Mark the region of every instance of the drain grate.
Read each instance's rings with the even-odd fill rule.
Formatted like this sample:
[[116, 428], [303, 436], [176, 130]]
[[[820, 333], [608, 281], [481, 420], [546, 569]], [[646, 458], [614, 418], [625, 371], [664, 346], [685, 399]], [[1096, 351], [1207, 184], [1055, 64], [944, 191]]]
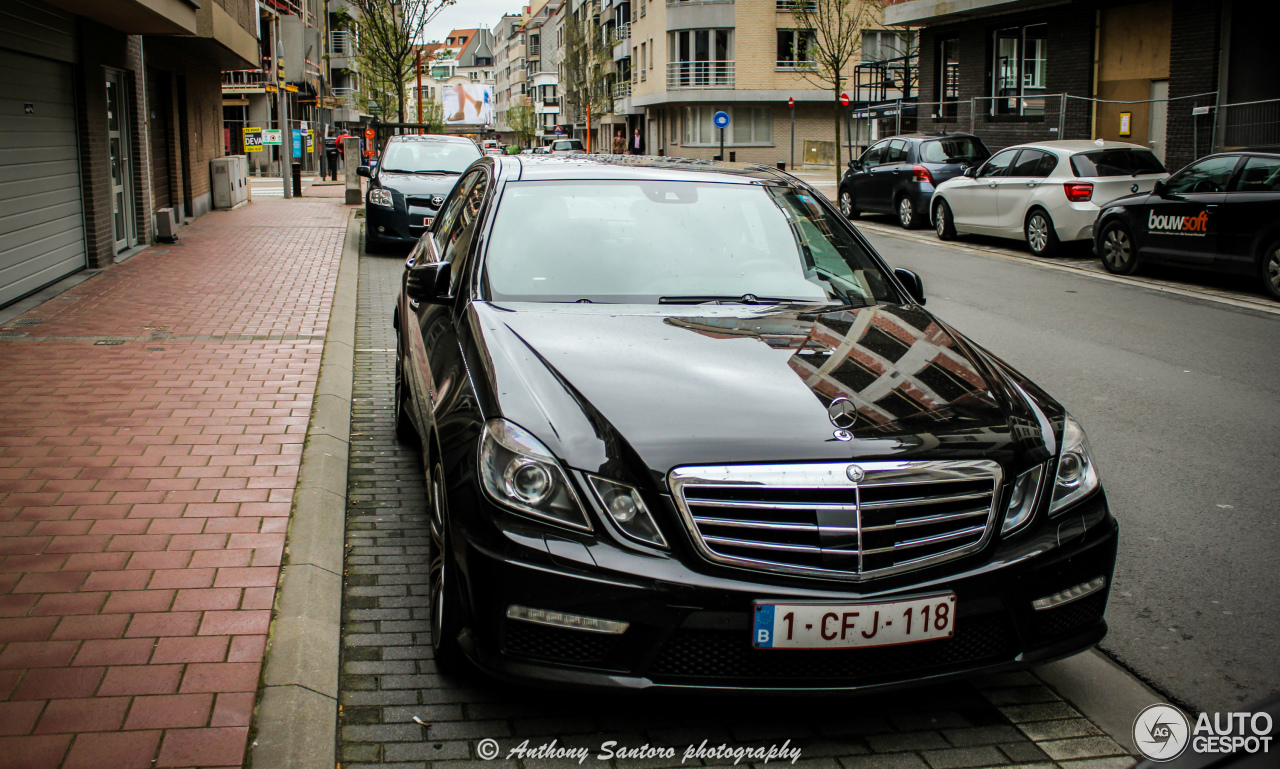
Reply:
[[118, 339], [111, 340], [104, 340], [96, 341], [94, 345], [122, 345], [126, 344], [130, 340]]
[[15, 339], [27, 336], [27, 332], [13, 331], [0, 331], [0, 339]]
[[11, 328], [36, 326], [45, 322], [45, 319], [39, 318], [20, 318], [7, 325]]

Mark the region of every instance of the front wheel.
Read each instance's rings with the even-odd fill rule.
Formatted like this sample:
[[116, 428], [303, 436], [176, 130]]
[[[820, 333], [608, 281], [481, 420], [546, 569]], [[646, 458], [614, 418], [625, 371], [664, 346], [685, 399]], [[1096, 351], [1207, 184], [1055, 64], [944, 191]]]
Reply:
[[934, 209], [934, 223], [936, 234], [940, 240], [949, 241], [955, 239], [957, 234], [951, 212], [948, 205], [945, 200], [938, 202]]
[[1263, 252], [1260, 267], [1260, 271], [1264, 286], [1270, 296], [1274, 299], [1280, 300], [1280, 240], [1270, 244]]
[[907, 197], [903, 196], [899, 200], [896, 208], [901, 226], [905, 229], [915, 229], [918, 225], [918, 220], [911, 200]]
[[429, 524], [428, 551], [428, 582], [431, 618], [430, 625], [433, 655], [437, 671], [446, 674], [456, 674], [464, 670], [466, 661], [457, 639], [462, 629], [462, 605], [457, 586], [458, 574], [449, 541], [443, 466], [437, 462], [432, 467], [429, 479], [431, 504]]
[[839, 207], [842, 214], [849, 219], [855, 219], [859, 218], [860, 214], [854, 205], [851, 193], [847, 190], [841, 190], [839, 194]]
[[1037, 209], [1028, 216], [1024, 229], [1026, 240], [1032, 253], [1040, 257], [1050, 257], [1055, 255], [1058, 249], [1059, 242], [1053, 227], [1052, 221], [1045, 211]]
[[1105, 225], [1100, 237], [1100, 254], [1104, 267], [1108, 272], [1119, 275], [1130, 275], [1136, 270], [1138, 263], [1137, 253], [1131, 236], [1126, 226], [1120, 222], [1114, 221]]

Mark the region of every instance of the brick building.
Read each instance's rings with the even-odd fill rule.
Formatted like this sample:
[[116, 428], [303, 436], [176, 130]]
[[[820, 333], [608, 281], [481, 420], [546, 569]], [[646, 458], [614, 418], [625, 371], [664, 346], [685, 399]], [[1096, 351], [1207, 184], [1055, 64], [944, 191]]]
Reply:
[[885, 10], [886, 24], [919, 29], [920, 95], [917, 129], [973, 131], [993, 150], [1029, 140], [1106, 138], [1150, 146], [1172, 170], [1221, 147], [1280, 141], [1280, 103], [1272, 103], [1271, 126], [1264, 125], [1267, 106], [1231, 107], [1238, 102], [1280, 99], [1280, 83], [1274, 77], [1276, 57], [1265, 37], [1280, 21], [1278, 4], [1249, 3], [1240, 0], [1074, 0], [1052, 4], [1014, 0], [973, 0], [962, 5], [938, 0], [898, 0]]
[[199, 216], [211, 208], [209, 160], [222, 155], [221, 68], [243, 68], [256, 53], [253, 0], [101, 0], [91, 3], [74, 0], [6, 0], [0, 8], [0, 106], [0, 306], [11, 303], [79, 269], [103, 267], [152, 242], [156, 209], [173, 208], [179, 222]]

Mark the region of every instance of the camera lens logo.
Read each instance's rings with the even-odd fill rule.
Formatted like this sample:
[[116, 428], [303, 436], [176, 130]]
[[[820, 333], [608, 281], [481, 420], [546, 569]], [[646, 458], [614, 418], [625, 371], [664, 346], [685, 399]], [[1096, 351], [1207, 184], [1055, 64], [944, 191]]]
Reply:
[[1132, 736], [1136, 746], [1145, 757], [1153, 761], [1160, 762], [1171, 760], [1182, 754], [1188, 745], [1190, 737], [1190, 723], [1181, 710], [1173, 706], [1164, 704], [1156, 704], [1148, 707], [1139, 713], [1134, 723]]

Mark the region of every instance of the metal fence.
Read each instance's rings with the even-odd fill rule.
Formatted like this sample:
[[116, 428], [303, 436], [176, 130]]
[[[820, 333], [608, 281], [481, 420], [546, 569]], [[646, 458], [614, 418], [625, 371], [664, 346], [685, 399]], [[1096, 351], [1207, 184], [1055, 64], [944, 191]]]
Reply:
[[1280, 99], [1239, 103], [1222, 105], [1219, 116], [1222, 126], [1222, 139], [1215, 148], [1228, 147], [1238, 147], [1280, 144]]

